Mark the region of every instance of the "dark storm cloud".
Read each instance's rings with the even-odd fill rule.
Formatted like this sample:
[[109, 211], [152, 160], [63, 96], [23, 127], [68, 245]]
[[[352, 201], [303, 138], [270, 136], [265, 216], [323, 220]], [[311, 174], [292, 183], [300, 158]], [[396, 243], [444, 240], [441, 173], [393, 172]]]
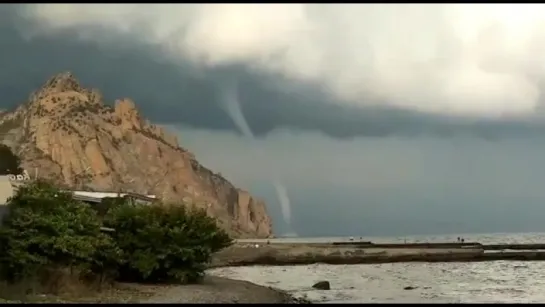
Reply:
[[107, 44], [81, 40], [76, 32], [66, 30], [43, 36], [25, 37], [20, 29], [32, 28], [32, 23], [17, 14], [20, 5], [5, 5], [0, 8], [0, 47], [3, 55], [0, 59], [0, 79], [1, 107], [8, 108], [23, 102], [31, 91], [37, 88], [50, 76], [61, 71], [72, 71], [84, 85], [100, 89], [109, 101], [122, 97], [132, 97], [145, 115], [156, 123], [175, 124], [214, 130], [237, 130], [218, 102], [219, 86], [224, 78], [234, 78], [238, 80], [242, 108], [252, 129], [257, 136], [263, 136], [275, 129], [285, 129], [318, 131], [330, 136], [339, 138], [361, 136], [380, 136], [394, 135], [411, 136], [425, 134], [432, 134], [446, 137], [456, 134], [473, 135], [492, 139], [505, 136], [517, 136], [540, 135], [544, 130], [543, 125], [529, 122], [505, 121], [474, 121], [421, 114], [415, 111], [387, 108], [365, 108], [336, 103], [333, 98], [314, 86], [290, 83], [278, 76], [260, 74], [243, 66], [233, 66], [221, 69], [200, 70], [187, 63], [172, 62], [163, 56], [159, 47], [135, 43], [128, 37], [118, 37], [98, 28]]

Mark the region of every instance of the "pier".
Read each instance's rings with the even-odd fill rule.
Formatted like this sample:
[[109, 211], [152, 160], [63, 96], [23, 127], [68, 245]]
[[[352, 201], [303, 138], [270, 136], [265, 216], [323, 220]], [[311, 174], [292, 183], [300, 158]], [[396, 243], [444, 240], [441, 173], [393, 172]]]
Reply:
[[517, 244], [482, 244], [478, 242], [453, 243], [449, 242], [427, 243], [390, 243], [350, 242], [308, 243], [268, 243], [261, 241], [251, 242], [247, 240], [243, 242], [238, 242], [215, 255], [211, 267], [234, 266], [263, 265], [305, 265], [317, 263], [334, 264], [368, 264], [406, 262], [470, 262], [503, 260], [508, 261], [545, 261], [545, 243]]

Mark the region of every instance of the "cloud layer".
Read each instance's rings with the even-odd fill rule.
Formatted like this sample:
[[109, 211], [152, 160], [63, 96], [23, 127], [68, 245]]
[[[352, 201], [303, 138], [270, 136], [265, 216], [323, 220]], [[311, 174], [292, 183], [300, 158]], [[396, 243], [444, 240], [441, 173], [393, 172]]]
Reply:
[[520, 116], [534, 113], [540, 102], [545, 66], [543, 59], [545, 48], [544, 5], [506, 4], [472, 5], [453, 4], [385, 5], [242, 4], [142, 5], [45, 4], [26, 6], [25, 16], [40, 23], [40, 31], [32, 33], [36, 35], [67, 29], [78, 29], [81, 39], [101, 40], [87, 29], [98, 26], [128, 35], [137, 40], [158, 45], [172, 57], [210, 66], [245, 63], [259, 70], [278, 73], [300, 80], [315, 82], [335, 95], [340, 101], [354, 105], [371, 105], [392, 106], [433, 113], [483, 116], [490, 117]]
[[[121, 97], [133, 97], [144, 116], [159, 124], [169, 124], [180, 133], [181, 144], [195, 152], [200, 161], [252, 193], [266, 199], [279, 233], [293, 230], [282, 224], [280, 208], [268, 179], [272, 176], [287, 184], [292, 202], [294, 230], [303, 235], [350, 235], [543, 230], [542, 215], [545, 150], [545, 126], [541, 119], [543, 62], [543, 31], [537, 16], [544, 11], [540, 5], [403, 6], [359, 5], [325, 6], [291, 5], [224, 6], [196, 5], [111, 5], [107, 7], [78, 5], [0, 5], [0, 94], [0, 109], [24, 102], [28, 94], [53, 74], [70, 69], [86, 87], [100, 88], [109, 102]], [[258, 140], [249, 141], [233, 133], [238, 130], [221, 104], [226, 80], [238, 85], [241, 108]]]
[[[0, 106], [7, 107], [20, 103], [50, 75], [69, 69], [87, 86], [99, 88], [109, 100], [127, 96], [133, 98], [146, 117], [154, 121], [217, 130], [237, 130], [221, 105], [221, 91], [226, 79], [234, 79], [239, 86], [242, 110], [257, 138], [277, 129], [319, 131], [333, 137], [402, 135], [409, 136], [428, 134], [446, 137], [461, 134], [494, 139], [504, 137], [543, 136], [545, 132], [541, 111], [540, 32], [533, 12], [540, 12], [542, 6], [480, 6], [424, 5], [402, 6], [364, 5], [346, 6], [274, 5], [108, 5], [107, 9], [100, 5], [0, 5], [0, 44], [5, 56], [0, 59], [0, 90], [3, 94]], [[482, 82], [466, 68], [473, 63], [460, 55], [479, 60], [477, 68], [503, 80], [512, 80], [503, 85], [474, 85], [446, 86], [460, 78]], [[508, 7], [526, 18], [504, 16], [502, 7]], [[494, 16], [501, 26], [485, 28]], [[497, 42], [507, 40], [510, 47], [496, 48]], [[529, 91], [523, 80], [532, 81]], [[533, 96], [538, 93], [535, 99], [517, 98]], [[382, 81], [391, 85], [378, 86]], [[487, 43], [478, 43], [488, 37]]]

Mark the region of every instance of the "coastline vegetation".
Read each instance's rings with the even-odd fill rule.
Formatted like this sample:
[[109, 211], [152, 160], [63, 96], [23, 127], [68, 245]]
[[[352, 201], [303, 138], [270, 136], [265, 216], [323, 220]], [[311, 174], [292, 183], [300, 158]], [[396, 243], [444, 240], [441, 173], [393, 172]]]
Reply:
[[232, 244], [232, 239], [204, 211], [188, 209], [182, 205], [154, 204], [149, 205], [135, 204], [122, 198], [110, 198], [97, 205], [92, 205], [73, 199], [71, 192], [65, 192], [48, 182], [39, 180], [20, 187], [7, 204], [8, 212], [3, 218], [0, 227], [0, 300], [30, 301], [39, 296], [49, 296], [62, 297], [66, 295], [81, 296], [81, 291], [99, 292], [111, 289], [114, 284], [125, 283], [197, 283], [202, 279], [206, 266], [214, 253]]

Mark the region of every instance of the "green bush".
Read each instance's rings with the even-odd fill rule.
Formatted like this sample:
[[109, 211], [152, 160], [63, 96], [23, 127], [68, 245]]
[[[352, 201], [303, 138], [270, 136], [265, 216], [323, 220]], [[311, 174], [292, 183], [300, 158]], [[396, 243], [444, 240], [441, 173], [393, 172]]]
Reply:
[[207, 216], [204, 211], [197, 210], [191, 211], [182, 206], [154, 206], [131, 205], [127, 203], [110, 208], [104, 219], [104, 225], [116, 230], [112, 235], [124, 255], [123, 262], [119, 267], [120, 277], [126, 280], [157, 282], [173, 280], [184, 282], [196, 282], [203, 276], [205, 266], [210, 260], [212, 253], [230, 245], [232, 241], [226, 233], [217, 226], [215, 220]]
[[70, 193], [63, 192], [46, 182], [39, 181], [20, 188], [14, 197], [9, 200], [8, 205], [9, 213], [3, 218], [3, 222], [0, 228], [0, 264], [4, 278], [11, 281], [23, 279], [41, 274], [46, 269], [57, 267], [70, 268], [71, 273], [75, 268], [79, 272], [85, 268], [100, 266], [96, 258], [97, 251], [111, 250], [116, 248], [112, 239], [100, 231], [101, 223], [96, 214], [90, 207], [80, 202], [73, 200]]
[[[55, 269], [96, 277], [100, 277], [101, 282], [106, 277], [132, 281], [158, 282], [163, 281], [193, 282], [199, 280], [213, 253], [231, 244], [232, 240], [226, 233], [217, 226], [215, 220], [207, 216], [204, 211], [188, 211], [183, 206], [135, 205], [120, 198], [105, 199], [103, 204], [91, 206], [73, 199], [71, 193], [63, 192], [47, 182], [38, 181], [20, 188], [14, 197], [9, 200], [8, 207], [9, 211], [0, 227], [0, 277], [10, 282], [36, 277]], [[116, 231], [105, 233], [101, 230], [103, 225]]]

